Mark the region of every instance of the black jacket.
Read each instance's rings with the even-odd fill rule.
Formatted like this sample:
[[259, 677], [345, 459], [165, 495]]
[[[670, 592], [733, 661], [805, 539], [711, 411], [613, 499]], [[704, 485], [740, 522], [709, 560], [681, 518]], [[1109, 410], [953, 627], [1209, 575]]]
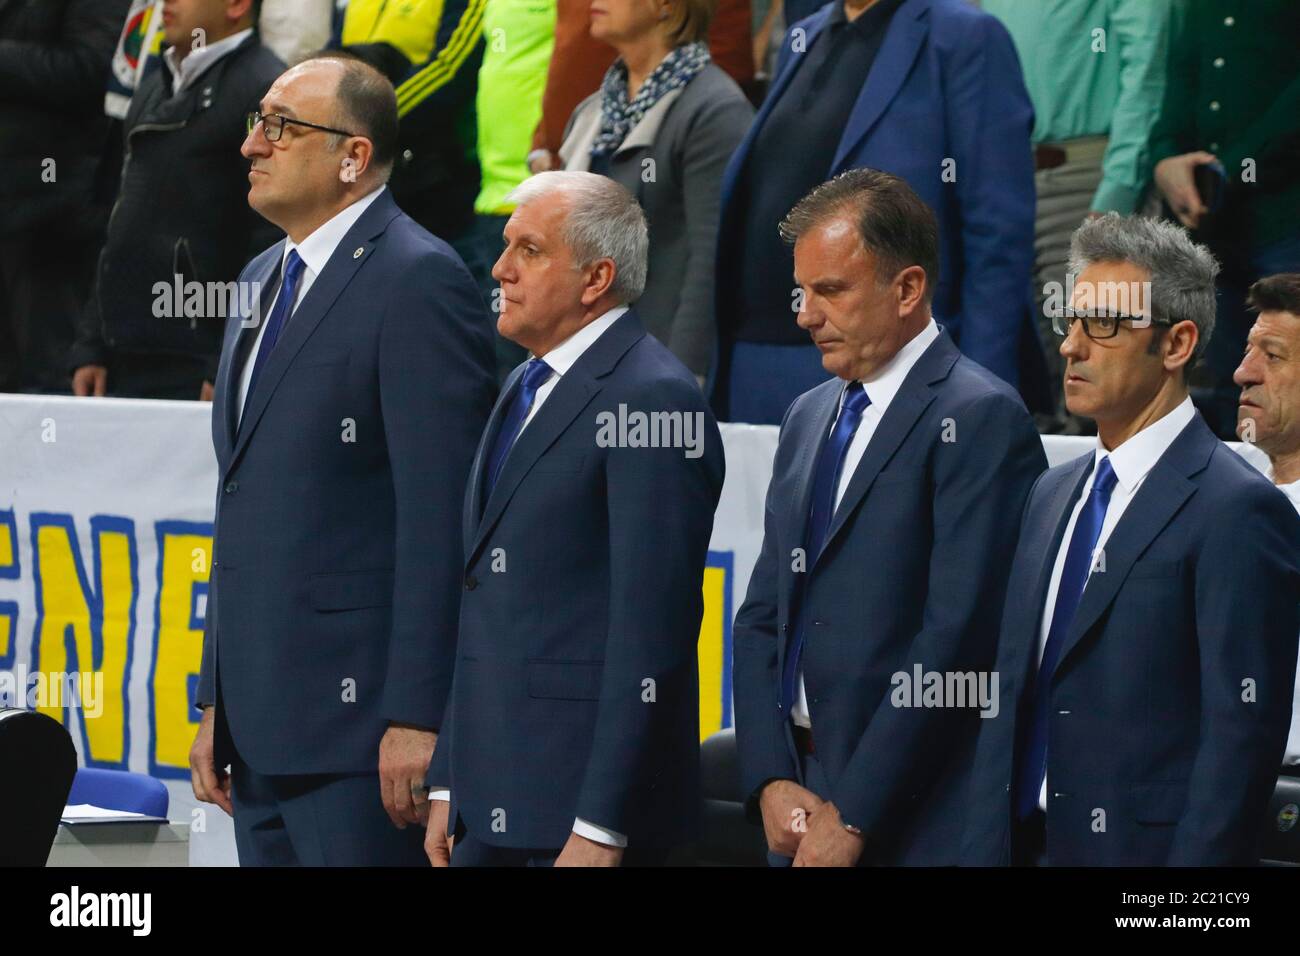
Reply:
[[238, 152], [245, 135], [245, 114], [254, 108], [285, 65], [253, 35], [215, 63], [176, 96], [171, 95], [172, 75], [165, 63], [142, 81], [125, 120], [125, 150], [118, 197], [109, 220], [107, 238], [99, 261], [94, 292], [83, 315], [69, 362], [73, 370], [87, 364], [107, 364], [112, 352], [195, 356], [207, 360], [214, 380], [225, 318], [220, 312], [186, 319], [155, 316], [155, 282], [234, 283], [246, 262], [283, 235], [248, 207], [248, 162]]
[[[5, 175], [0, 176], [0, 232], [8, 236], [59, 220], [80, 230], [90, 227], [87, 214], [97, 164], [110, 124], [104, 113], [104, 96], [113, 50], [125, 20], [130, 0], [0, 0], [0, 142], [3, 146]], [[52, 170], [53, 183], [45, 170]]]

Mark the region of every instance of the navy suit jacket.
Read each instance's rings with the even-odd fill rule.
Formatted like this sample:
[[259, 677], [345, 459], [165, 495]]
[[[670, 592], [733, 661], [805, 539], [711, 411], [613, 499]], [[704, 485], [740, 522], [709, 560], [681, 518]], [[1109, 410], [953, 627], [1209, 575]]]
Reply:
[[[933, 312], [967, 355], [1011, 384], [1020, 385], [1019, 370], [1027, 354], [1041, 367], [1043, 358], [1032, 323], [1031, 289], [1034, 254], [1035, 189], [1031, 141], [1033, 112], [1013, 43], [1002, 24], [963, 0], [906, 0], [893, 15], [881, 47], [846, 123], [834, 157], [828, 157], [826, 179], [852, 168], [873, 167], [902, 177], [934, 211], [939, 224], [940, 272], [934, 283]], [[738, 323], [733, 290], [741, 269], [737, 185], [759, 131], [805, 58], [791, 50], [793, 32], [783, 43], [772, 87], [748, 134], [733, 155], [723, 178], [717, 253], [716, 309], [719, 320], [718, 372], [713, 389], [715, 405], [727, 395], [725, 383], [732, 331]], [[807, 50], [817, 42], [832, 9], [829, 3], [792, 28], [803, 31]]]
[[[391, 720], [438, 728], [451, 682], [460, 594], [460, 504], [472, 456], [495, 395], [491, 330], [473, 279], [454, 252], [402, 213], [385, 190], [359, 217], [291, 315], [244, 406], [242, 424], [235, 428], [238, 384], [258, 329], [228, 321], [213, 403], [213, 436], [219, 470], [213, 562], [197, 703], [217, 703], [217, 758], [228, 761], [230, 736], [246, 764], [265, 774], [376, 772], [379, 740]], [[283, 243], [278, 243], [248, 263], [239, 281], [262, 283], [264, 319], [278, 286]]]
[[[490, 497], [483, 499], [485, 463], [524, 365], [509, 377], [476, 455], [464, 508], [464, 587], [455, 678], [447, 718], [426, 779], [431, 787], [451, 789], [450, 831], [459, 819], [475, 838], [495, 846], [552, 849], [565, 845], [576, 817], [627, 835], [632, 846], [671, 846], [690, 837], [696, 824], [700, 794], [697, 642], [703, 610], [702, 582], [715, 509], [724, 477], [724, 457], [718, 428], [691, 373], [628, 312], [613, 323], [563, 376], [514, 444]], [[703, 454], [690, 459], [680, 447], [608, 447], [599, 436], [603, 415], [665, 412], [696, 416]]]
[[863, 862], [939, 865], [955, 862], [960, 843], [965, 786], [979, 721], [977, 708], [900, 708], [890, 701], [895, 673], [988, 671], [993, 664], [1000, 608], [1018, 516], [1035, 478], [1047, 467], [1042, 444], [1019, 397], [1008, 385], [960, 354], [944, 332], [916, 362], [878, 425], [834, 514], [822, 554], [796, 569], [795, 549], [803, 549], [816, 461], [838, 410], [843, 382], [836, 378], [800, 396], [786, 413], [767, 497], [763, 545], [734, 627], [734, 699], [742, 784], [753, 819], [759, 790], [769, 779], [802, 779], [786, 714], [780, 708], [780, 675], [801, 602], [806, 623], [802, 665], [817, 756], [827, 775], [831, 799], [845, 821], [861, 828], [871, 843]]
[[[1049, 684], [1047, 862], [1056, 865], [1243, 865], [1257, 863], [1262, 822], [1282, 759], [1290, 718], [1300, 613], [1300, 519], [1286, 497], [1216, 438], [1198, 415], [1180, 434], [1147, 477], [1104, 546], [1104, 564], [1089, 579]], [[979, 865], [1008, 864], [1017, 736], [1026, 717], [1026, 684], [1036, 663], [1041, 621], [1051, 574], [1070, 514], [1094, 465], [1092, 453], [1044, 473], [1026, 505], [998, 651], [1002, 706], [998, 719], [982, 722], [964, 862]]]

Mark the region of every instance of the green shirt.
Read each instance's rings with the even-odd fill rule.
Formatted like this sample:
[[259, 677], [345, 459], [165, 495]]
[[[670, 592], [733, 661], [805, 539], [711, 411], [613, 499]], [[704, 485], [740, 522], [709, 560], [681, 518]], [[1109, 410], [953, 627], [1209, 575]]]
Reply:
[[1152, 140], [1152, 162], [1195, 150], [1209, 150], [1223, 163], [1229, 181], [1224, 213], [1233, 217], [1240, 233], [1263, 245], [1295, 234], [1300, 216], [1300, 4], [1286, 0], [1176, 0], [1168, 87]]
[[530, 175], [526, 162], [535, 129], [541, 117], [541, 103], [554, 41], [557, 0], [489, 0], [483, 19], [485, 50], [478, 77], [477, 99], [478, 133], [477, 150], [482, 176], [481, 190], [475, 203], [475, 211], [484, 215], [510, 212], [504, 197]]
[[1018, 52], [1036, 117], [1034, 143], [1058, 142], [1088, 136], [1110, 136], [1102, 167], [1102, 179], [1091, 204], [1092, 211], [1133, 213], [1150, 177], [1149, 134], [1164, 94], [1170, 18], [1170, 0], [983, 0], [982, 8], [1000, 19], [1011, 35]]

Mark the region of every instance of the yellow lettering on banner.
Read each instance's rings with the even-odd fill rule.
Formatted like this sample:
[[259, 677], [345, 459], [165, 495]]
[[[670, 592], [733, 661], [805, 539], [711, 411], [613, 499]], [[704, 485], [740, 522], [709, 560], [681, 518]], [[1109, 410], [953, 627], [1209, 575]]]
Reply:
[[[34, 561], [37, 586], [38, 628], [32, 667], [45, 691], [37, 697], [38, 710], [63, 722], [69, 707], [80, 709], [85, 738], [87, 763], [120, 764], [126, 760], [128, 740], [124, 696], [136, 594], [134, 538], [131, 522], [118, 518], [98, 518], [91, 521], [97, 579], [91, 586], [82, 562], [71, 517], [60, 515], [32, 516]], [[80, 700], [65, 700], [66, 675], [79, 674]], [[98, 687], [91, 674], [102, 673], [102, 693], [98, 701], [85, 699]]]
[[729, 585], [727, 568], [709, 565], [705, 568], [703, 585], [704, 611], [698, 643], [700, 718], [701, 741], [724, 727], [724, 715], [729, 709], [729, 680], [725, 680], [725, 648], [727, 589]]
[[[0, 579], [17, 578], [19, 573], [17, 557], [18, 550], [13, 511], [0, 512]], [[0, 666], [5, 666], [7, 662], [12, 663], [17, 637], [17, 604], [12, 601], [0, 601]]]
[[[158, 636], [153, 663], [152, 697], [154, 737], [151, 764], [152, 773], [163, 767], [181, 769], [189, 767], [189, 751], [194, 739], [198, 715], [192, 708], [192, 677], [200, 671], [203, 634], [201, 623], [195, 616], [195, 587], [206, 583], [211, 562], [211, 534], [177, 533], [164, 532], [159, 535], [161, 577], [158, 610]], [[203, 552], [203, 561], [195, 561], [195, 549]]]

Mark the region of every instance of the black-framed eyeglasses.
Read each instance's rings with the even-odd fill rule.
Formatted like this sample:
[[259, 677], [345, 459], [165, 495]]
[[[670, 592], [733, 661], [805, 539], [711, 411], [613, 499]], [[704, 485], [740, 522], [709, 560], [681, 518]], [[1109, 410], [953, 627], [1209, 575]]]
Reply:
[[1068, 336], [1075, 322], [1082, 322], [1084, 334], [1092, 340], [1103, 340], [1113, 338], [1118, 334], [1121, 323], [1126, 322], [1132, 323], [1134, 328], [1144, 328], [1152, 325], [1161, 326], [1173, 326], [1174, 320], [1130, 315], [1122, 313], [1073, 309], [1065, 308], [1052, 315], [1052, 328], [1055, 333], [1063, 337]]
[[278, 142], [281, 138], [286, 124], [291, 124], [332, 133], [347, 137], [358, 135], [346, 131], [275, 114], [263, 114], [256, 110], [249, 112], [246, 116], [246, 131], [251, 134], [259, 122], [263, 125], [264, 134], [268, 142]]

